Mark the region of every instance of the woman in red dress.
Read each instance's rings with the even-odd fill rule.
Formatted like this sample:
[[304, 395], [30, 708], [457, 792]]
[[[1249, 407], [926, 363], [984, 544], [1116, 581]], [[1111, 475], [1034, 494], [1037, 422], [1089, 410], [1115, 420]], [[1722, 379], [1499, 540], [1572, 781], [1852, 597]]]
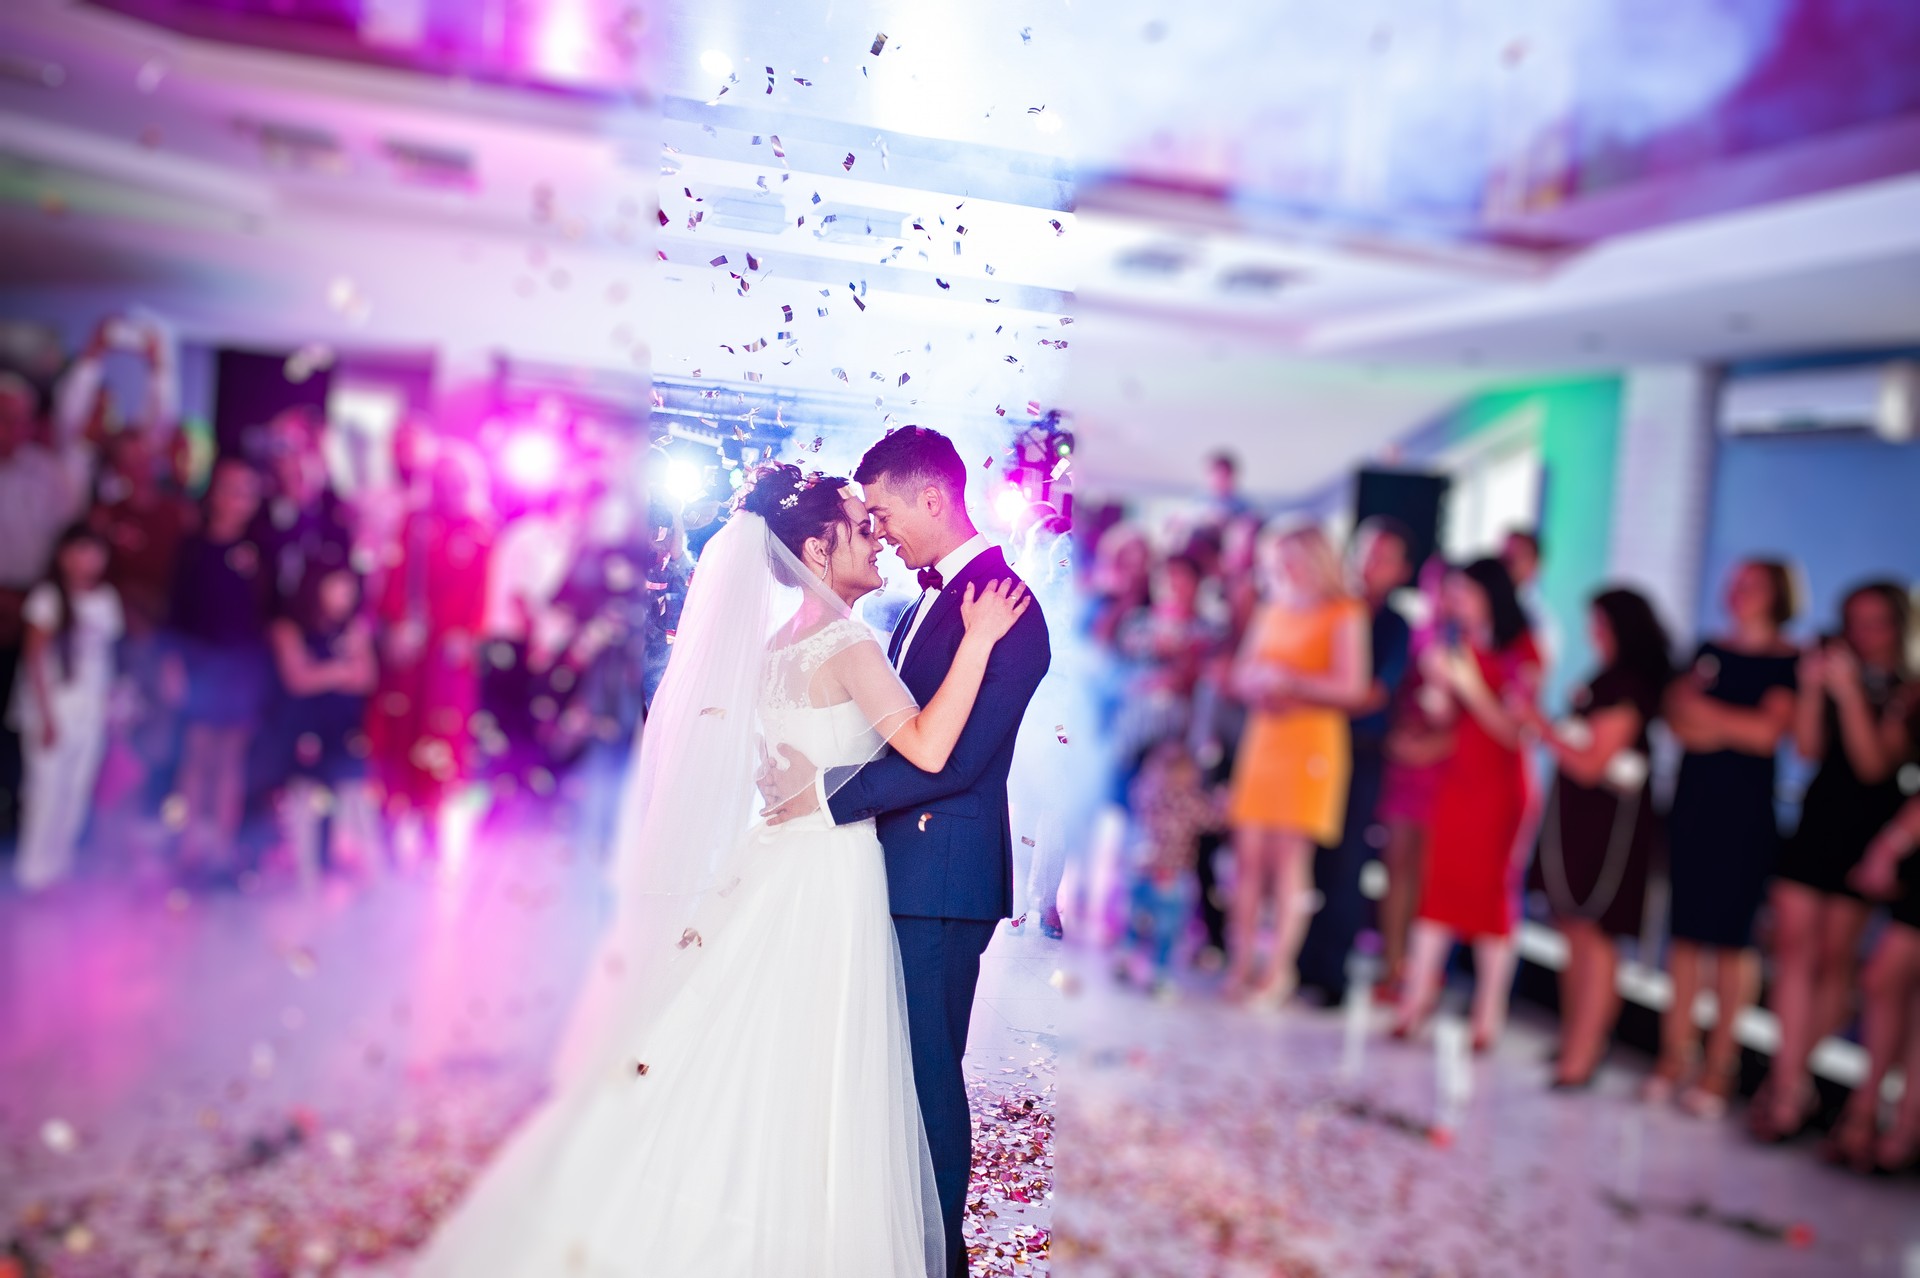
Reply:
[[1513, 936], [1523, 847], [1521, 838], [1533, 801], [1523, 743], [1524, 707], [1533, 703], [1543, 665], [1506, 568], [1496, 559], [1482, 559], [1449, 574], [1443, 592], [1447, 638], [1422, 655], [1422, 677], [1447, 695], [1438, 717], [1454, 725], [1454, 749], [1442, 766], [1430, 828], [1426, 873], [1411, 935], [1407, 974], [1394, 1034], [1408, 1037], [1431, 1010], [1452, 943], [1465, 939], [1474, 947], [1476, 984], [1472, 1015], [1474, 1050], [1488, 1050], [1503, 1026], [1515, 958]]
[[369, 737], [388, 815], [402, 828], [416, 828], [430, 854], [435, 851], [439, 810], [446, 797], [466, 779], [471, 761], [471, 721], [478, 701], [477, 638], [483, 616], [491, 532], [482, 499], [483, 471], [451, 446], [443, 444], [434, 460], [428, 501], [404, 516], [396, 559], [387, 573], [377, 608], [384, 635], [380, 682], [369, 713]]

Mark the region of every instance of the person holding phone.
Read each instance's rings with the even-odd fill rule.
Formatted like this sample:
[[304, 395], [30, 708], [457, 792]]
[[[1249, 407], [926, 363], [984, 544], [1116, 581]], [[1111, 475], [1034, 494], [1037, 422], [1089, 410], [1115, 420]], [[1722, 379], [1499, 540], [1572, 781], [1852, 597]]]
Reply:
[[1453, 727], [1454, 747], [1443, 766], [1432, 817], [1430, 846], [1394, 1035], [1409, 1038], [1433, 1009], [1448, 952], [1456, 939], [1470, 940], [1475, 952], [1476, 985], [1472, 1014], [1472, 1041], [1476, 1052], [1489, 1051], [1503, 1028], [1515, 959], [1514, 940], [1521, 835], [1533, 800], [1522, 736], [1541, 678], [1543, 664], [1505, 565], [1489, 557], [1450, 572], [1443, 589], [1444, 619], [1442, 643], [1422, 653], [1421, 672], [1427, 683], [1446, 697], [1436, 704], [1437, 720]]
[[1799, 658], [1794, 737], [1799, 754], [1820, 764], [1802, 799], [1800, 824], [1784, 847], [1771, 896], [1774, 923], [1770, 1006], [1780, 1024], [1780, 1040], [1761, 1099], [1750, 1112], [1754, 1134], [1767, 1141], [1784, 1140], [1802, 1130], [1816, 1106], [1808, 1059], [1820, 1039], [1841, 1029], [1851, 1017], [1859, 948], [1872, 908], [1847, 881], [1876, 835], [1895, 817], [1903, 798], [1896, 774], [1909, 749], [1903, 691], [1908, 679], [1906, 649], [1909, 608], [1904, 586], [1877, 580], [1854, 587], [1842, 601], [1840, 634], [1825, 638]]

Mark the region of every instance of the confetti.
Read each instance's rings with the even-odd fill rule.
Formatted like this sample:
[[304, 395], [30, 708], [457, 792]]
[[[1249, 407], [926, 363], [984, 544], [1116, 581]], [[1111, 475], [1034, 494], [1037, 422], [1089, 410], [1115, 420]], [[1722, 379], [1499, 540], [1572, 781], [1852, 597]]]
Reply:
[[703, 939], [700, 933], [690, 927], [683, 931], [677, 943], [677, 948], [683, 950], [692, 947], [698, 948], [703, 947]]
[[706, 707], [701, 710], [699, 717], [713, 717], [724, 718], [726, 714], [725, 708], [721, 707]]
[[928, 812], [923, 812], [918, 819], [918, 830], [923, 833], [931, 819], [932, 814]]
[[888, 38], [885, 33], [877, 33], [870, 49], [870, 55], [876, 57], [880, 55], [885, 45]]

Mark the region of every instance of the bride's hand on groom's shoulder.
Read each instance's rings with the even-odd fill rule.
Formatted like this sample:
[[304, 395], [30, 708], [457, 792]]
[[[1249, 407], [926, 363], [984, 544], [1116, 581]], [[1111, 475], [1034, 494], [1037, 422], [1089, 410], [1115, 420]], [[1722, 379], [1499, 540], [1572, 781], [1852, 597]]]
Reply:
[[960, 605], [964, 625], [968, 635], [995, 642], [1006, 635], [1031, 604], [1031, 597], [1025, 585], [1010, 578], [1001, 578], [977, 593], [973, 584], [968, 586]]
[[764, 803], [761, 815], [773, 826], [808, 814], [818, 809], [818, 797], [814, 783], [817, 769], [807, 757], [786, 743], [778, 747], [784, 760], [776, 760], [767, 750], [764, 741], [759, 746], [761, 766], [756, 781]]

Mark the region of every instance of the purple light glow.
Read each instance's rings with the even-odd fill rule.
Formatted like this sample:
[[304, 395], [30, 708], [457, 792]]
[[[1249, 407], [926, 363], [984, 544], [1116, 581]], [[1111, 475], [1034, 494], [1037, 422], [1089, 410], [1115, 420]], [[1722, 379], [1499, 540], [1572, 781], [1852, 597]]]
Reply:
[[503, 476], [515, 487], [528, 492], [544, 491], [552, 488], [558, 479], [562, 468], [563, 454], [560, 445], [551, 436], [532, 430], [522, 430], [509, 437], [499, 455]]

